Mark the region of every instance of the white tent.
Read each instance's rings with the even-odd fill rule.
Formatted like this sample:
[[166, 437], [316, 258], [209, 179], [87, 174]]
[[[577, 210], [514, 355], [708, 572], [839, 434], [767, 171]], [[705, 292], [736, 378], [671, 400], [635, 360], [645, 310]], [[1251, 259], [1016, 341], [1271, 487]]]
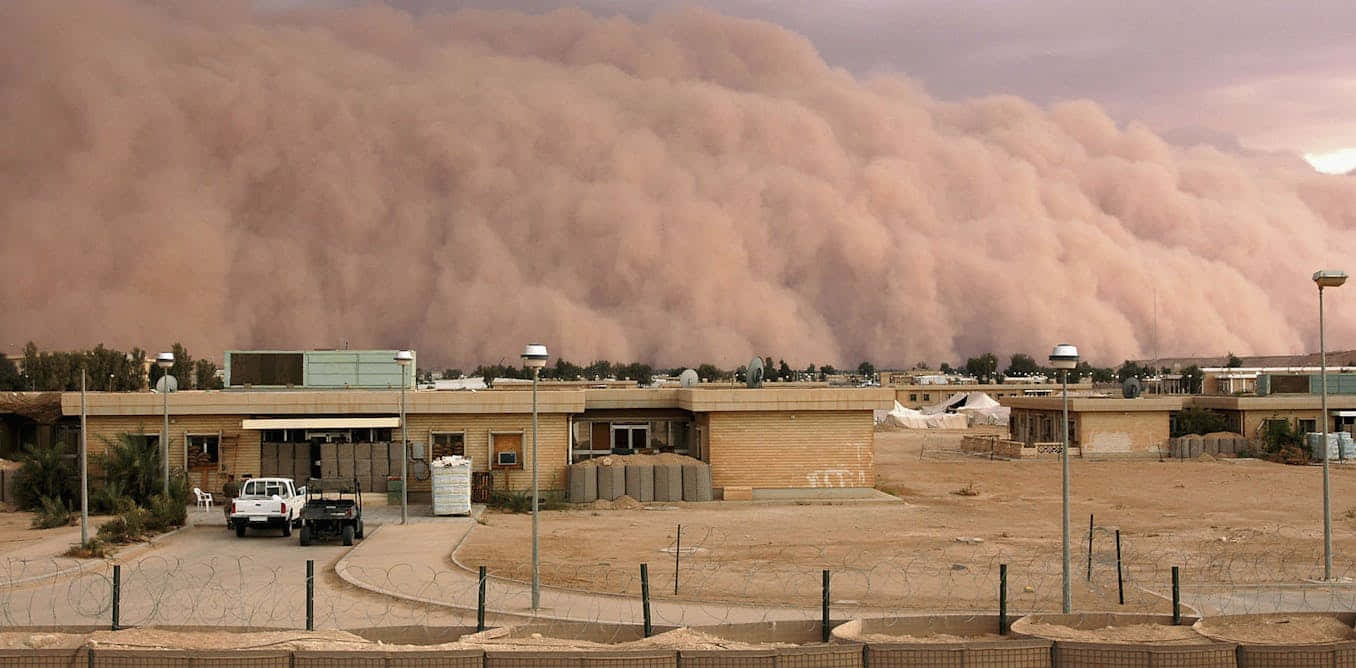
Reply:
[[966, 426], [983, 425], [1006, 425], [1009, 419], [1010, 409], [1001, 405], [986, 393], [981, 392], [955, 393], [938, 404], [923, 409], [923, 413], [932, 416], [955, 415], [966, 419]]
[[967, 427], [967, 420], [965, 415], [943, 413], [930, 415], [906, 407], [896, 401], [893, 409], [889, 411], [874, 411], [876, 424], [912, 429], [942, 428], [947, 429], [963, 429]]

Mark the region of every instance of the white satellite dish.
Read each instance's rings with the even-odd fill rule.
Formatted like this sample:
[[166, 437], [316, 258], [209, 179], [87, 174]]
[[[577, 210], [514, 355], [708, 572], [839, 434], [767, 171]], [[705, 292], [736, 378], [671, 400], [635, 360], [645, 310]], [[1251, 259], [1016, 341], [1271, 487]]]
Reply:
[[696, 371], [692, 369], [687, 369], [680, 373], [678, 380], [681, 387], [688, 388], [697, 386], [700, 381], [699, 377]]
[[167, 374], [157, 380], [155, 390], [160, 393], [172, 393], [178, 391], [178, 383], [175, 377]]
[[746, 386], [749, 388], [758, 388], [762, 387], [764, 375], [764, 363], [762, 358], [755, 356], [751, 361], [746, 370]]

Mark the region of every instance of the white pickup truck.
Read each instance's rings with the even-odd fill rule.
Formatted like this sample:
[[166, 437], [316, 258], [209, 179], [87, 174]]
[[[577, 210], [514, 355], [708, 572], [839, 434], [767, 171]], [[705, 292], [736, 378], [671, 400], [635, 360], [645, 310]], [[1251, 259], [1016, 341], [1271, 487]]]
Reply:
[[283, 536], [290, 536], [293, 528], [297, 523], [304, 503], [306, 487], [296, 488], [291, 478], [256, 478], [245, 481], [238, 497], [231, 501], [231, 510], [228, 522], [239, 537], [245, 537], [248, 528], [281, 528]]

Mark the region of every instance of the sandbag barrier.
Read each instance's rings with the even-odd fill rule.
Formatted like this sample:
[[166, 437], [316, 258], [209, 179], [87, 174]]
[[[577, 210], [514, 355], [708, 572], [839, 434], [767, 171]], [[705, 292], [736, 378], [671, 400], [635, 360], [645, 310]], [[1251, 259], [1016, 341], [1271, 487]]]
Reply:
[[643, 503], [675, 501], [704, 502], [713, 500], [710, 465], [693, 458], [690, 463], [633, 463], [622, 461], [609, 465], [603, 465], [597, 459], [573, 464], [567, 468], [567, 502], [576, 504], [589, 503], [599, 500], [612, 501], [624, 495]]

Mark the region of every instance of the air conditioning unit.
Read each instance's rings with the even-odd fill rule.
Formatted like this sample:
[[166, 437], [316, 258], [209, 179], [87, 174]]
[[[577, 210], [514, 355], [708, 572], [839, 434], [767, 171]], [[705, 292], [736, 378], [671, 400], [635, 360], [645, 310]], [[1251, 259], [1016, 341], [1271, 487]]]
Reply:
[[497, 453], [497, 466], [516, 466], [518, 463], [517, 453], [512, 451], [506, 451]]

